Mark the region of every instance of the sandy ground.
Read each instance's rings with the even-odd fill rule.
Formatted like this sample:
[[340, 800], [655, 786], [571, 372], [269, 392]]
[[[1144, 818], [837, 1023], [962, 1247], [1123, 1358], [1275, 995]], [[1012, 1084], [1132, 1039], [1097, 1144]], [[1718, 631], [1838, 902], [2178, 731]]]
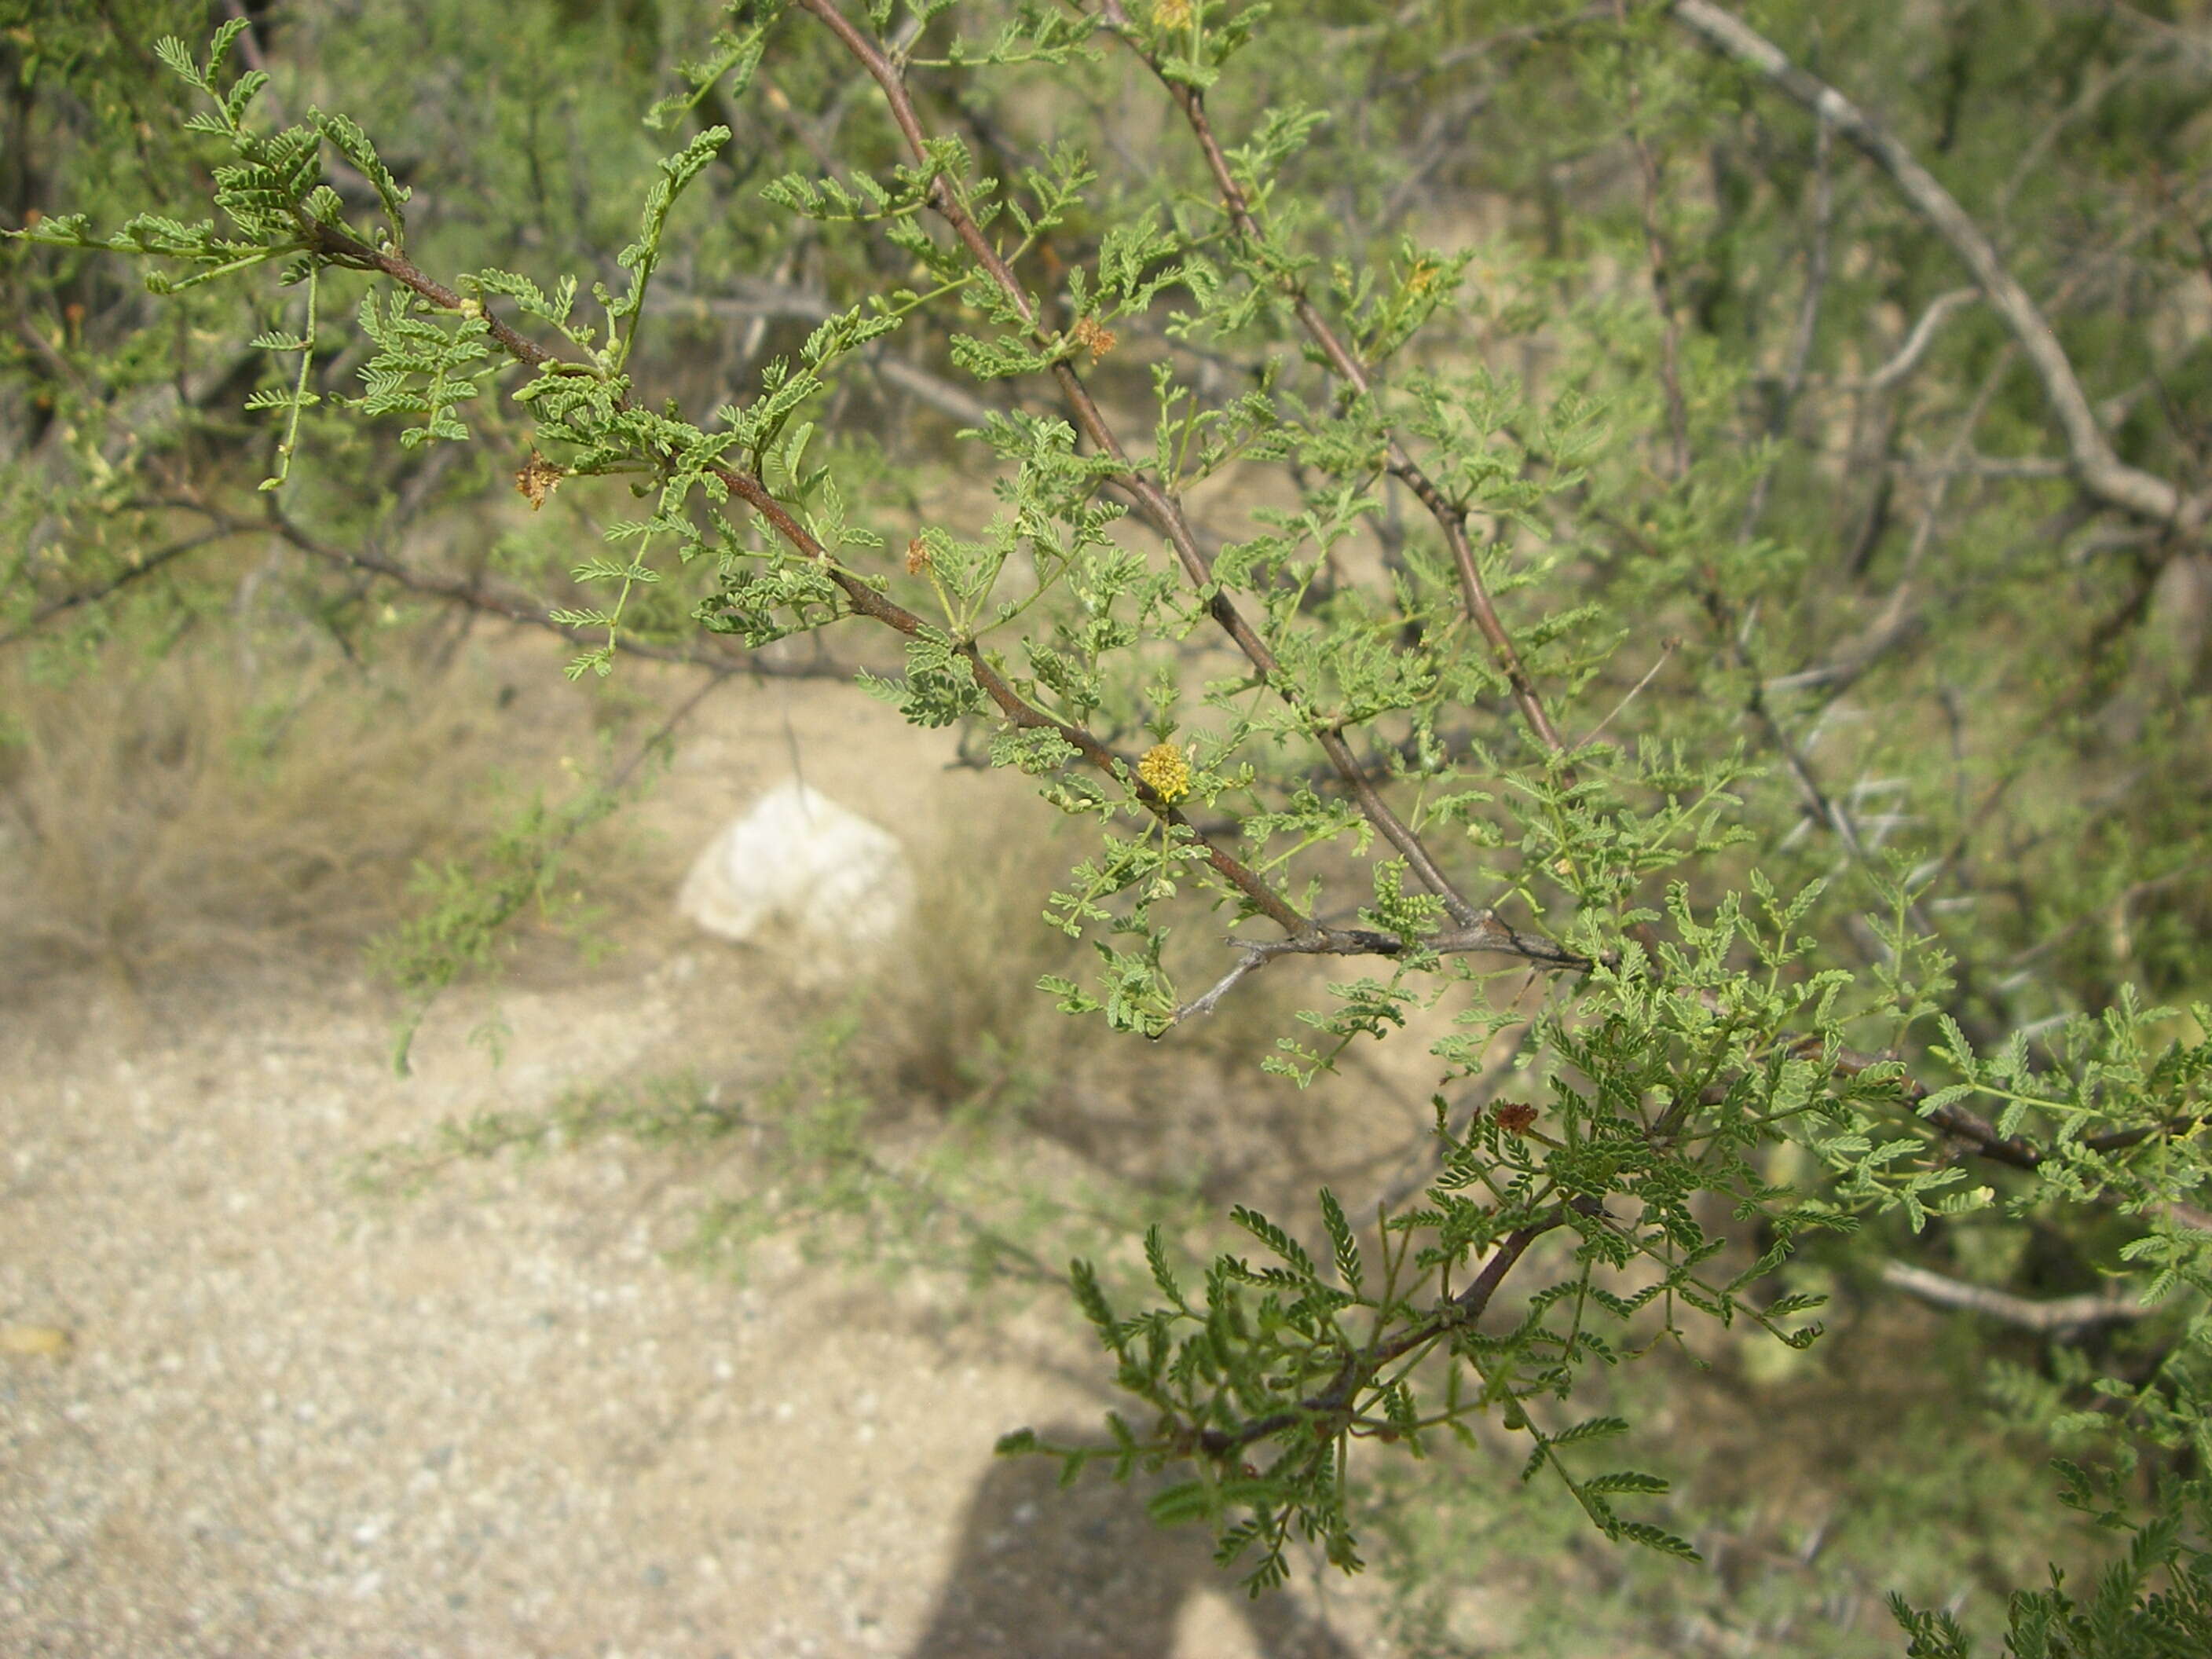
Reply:
[[[425, 1027], [412, 1079], [387, 1067], [390, 1003], [349, 971], [224, 968], [127, 1009], [94, 981], [58, 983], [0, 1016], [0, 1312], [15, 1349], [67, 1338], [64, 1351], [0, 1352], [0, 1651], [61, 1655], [930, 1655], [1313, 1656], [1385, 1650], [1355, 1595], [1277, 1601], [1255, 1621], [1213, 1575], [1201, 1538], [1150, 1531], [1116, 1488], [1054, 1494], [1048, 1467], [994, 1462], [990, 1446], [1010, 1426], [1096, 1423], [1095, 1362], [1057, 1304], [990, 1328], [942, 1285], [843, 1277], [772, 1243], [741, 1285], [662, 1263], [708, 1176], [674, 1154], [610, 1143], [526, 1167], [471, 1167], [400, 1202], [359, 1197], [340, 1178], [351, 1157], [481, 1106], [543, 1106], [562, 1089], [699, 1057], [738, 1086], [775, 1050], [774, 963], [666, 923], [604, 969], [520, 983], [498, 994], [510, 1055], [497, 1070], [466, 1036], [489, 1003], [459, 996]], [[879, 763], [882, 711], [805, 690], [741, 696], [690, 740], [651, 813], [670, 878], [722, 816], [788, 772], [787, 720], [814, 785], [886, 823], [915, 824], [974, 778]]]

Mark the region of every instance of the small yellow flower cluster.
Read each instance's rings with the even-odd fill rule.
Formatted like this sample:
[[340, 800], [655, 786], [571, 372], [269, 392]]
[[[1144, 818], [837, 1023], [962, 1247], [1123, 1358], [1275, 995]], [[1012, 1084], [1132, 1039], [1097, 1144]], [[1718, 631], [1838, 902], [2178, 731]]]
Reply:
[[1193, 7], [1190, 0], [1154, 0], [1151, 13], [1152, 21], [1155, 26], [1164, 28], [1179, 28], [1188, 26], [1191, 20]]
[[1098, 323], [1095, 318], [1086, 315], [1077, 321], [1072, 331], [1072, 337], [1079, 348], [1087, 350], [1094, 365], [1113, 349], [1116, 343], [1115, 334]]
[[1189, 794], [1194, 774], [1186, 756], [1171, 744], [1161, 743], [1151, 748], [1140, 757], [1137, 768], [1138, 777], [1153, 791], [1163, 802], [1171, 805]]

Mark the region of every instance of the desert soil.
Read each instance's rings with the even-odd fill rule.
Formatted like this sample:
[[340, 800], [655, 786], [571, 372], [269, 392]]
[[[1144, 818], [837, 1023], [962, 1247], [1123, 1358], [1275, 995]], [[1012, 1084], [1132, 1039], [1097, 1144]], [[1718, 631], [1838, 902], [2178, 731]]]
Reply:
[[[791, 1004], [773, 957], [699, 937], [659, 913], [609, 964], [522, 975], [495, 992], [455, 995], [426, 1025], [409, 1079], [387, 1066], [392, 1002], [347, 965], [203, 963], [191, 977], [126, 997], [97, 977], [54, 981], [0, 1017], [0, 1651], [73, 1656], [926, 1655], [1298, 1656], [1387, 1651], [1358, 1593], [1305, 1591], [1252, 1621], [1191, 1535], [1151, 1533], [1113, 1491], [1054, 1494], [1048, 1468], [994, 1462], [992, 1442], [1011, 1426], [1095, 1425], [1105, 1404], [1094, 1353], [1056, 1303], [1010, 1322], [982, 1322], [955, 1287], [808, 1266], [793, 1241], [771, 1241], [742, 1283], [672, 1267], [660, 1259], [716, 1175], [673, 1153], [609, 1142], [526, 1166], [469, 1165], [409, 1200], [364, 1198], [343, 1180], [356, 1156], [483, 1107], [541, 1108], [568, 1087], [701, 1064], [735, 1089], [773, 1066]], [[974, 800], [975, 775], [884, 762], [910, 736], [844, 688], [733, 689], [707, 712], [651, 808], [655, 882], [672, 895], [688, 854], [750, 795], [788, 775], [787, 719], [811, 783], [876, 820], [903, 829]], [[498, 1067], [468, 1035], [495, 1006], [511, 1032]]]

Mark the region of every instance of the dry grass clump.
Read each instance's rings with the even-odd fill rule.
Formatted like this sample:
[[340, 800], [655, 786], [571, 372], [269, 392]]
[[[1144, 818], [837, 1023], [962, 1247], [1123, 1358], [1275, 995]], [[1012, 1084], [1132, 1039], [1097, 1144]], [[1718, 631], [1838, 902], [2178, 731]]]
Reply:
[[[1086, 830], [1009, 787], [1003, 811], [978, 811], [915, 854], [920, 897], [907, 937], [859, 996], [860, 1037], [854, 1051], [869, 1092], [884, 1108], [927, 1113], [978, 1109], [1006, 1112], [1106, 1173], [1145, 1185], [1237, 1187], [1249, 1199], [1278, 1179], [1306, 1188], [1366, 1133], [1351, 1121], [1338, 1097], [1369, 1087], [1359, 1075], [1304, 1093], [1260, 1070], [1280, 1036], [1306, 1033], [1292, 1010], [1317, 988], [1292, 975], [1254, 975], [1212, 1015], [1179, 1028], [1156, 1042], [1109, 1030], [1100, 1016], [1068, 1017], [1036, 985], [1047, 973], [1091, 984], [1099, 963], [1091, 944], [1070, 939], [1042, 919], [1047, 897], [1086, 849]], [[1219, 943], [1225, 922], [1175, 942], [1188, 989], [1203, 988], [1205, 972], [1231, 959]]]
[[1096, 851], [1086, 824], [1073, 823], [1006, 780], [992, 778], [975, 786], [992, 798], [913, 850], [918, 897], [907, 932], [869, 992], [868, 1024], [899, 1085], [908, 1092], [949, 1102], [1024, 1079], [1033, 1089], [1080, 1075], [1097, 1079], [1106, 1054], [1134, 1052], [1148, 1077], [1186, 1057], [1255, 1066], [1288, 1018], [1276, 1000], [1259, 993], [1157, 1043], [1109, 1031], [1097, 1017], [1070, 1018], [1036, 988], [1041, 976], [1055, 974], [1089, 985], [1100, 962], [1092, 944], [1071, 939], [1045, 919], [1046, 902], [1075, 861]]
[[408, 666], [401, 653], [374, 672], [311, 655], [249, 678], [223, 651], [185, 646], [155, 658], [115, 644], [65, 684], [38, 678], [19, 659], [0, 668], [0, 987], [67, 969], [102, 965], [130, 984], [246, 957], [350, 949], [401, 915], [416, 861], [455, 857], [484, 835], [503, 809], [498, 779], [514, 781], [578, 721], [525, 708], [482, 659], [437, 672]]

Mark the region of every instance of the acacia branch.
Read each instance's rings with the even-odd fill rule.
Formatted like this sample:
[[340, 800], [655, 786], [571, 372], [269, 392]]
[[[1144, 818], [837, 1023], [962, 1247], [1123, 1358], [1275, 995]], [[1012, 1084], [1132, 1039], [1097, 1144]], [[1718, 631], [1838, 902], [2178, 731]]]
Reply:
[[[1293, 1406], [1246, 1422], [1232, 1431], [1208, 1430], [1194, 1437], [1194, 1449], [1219, 1458], [1301, 1425], [1318, 1424], [1332, 1431], [1347, 1422], [1352, 1401], [1385, 1366], [1449, 1334], [1476, 1322], [1486, 1310], [1501, 1285], [1535, 1240], [1566, 1222], [1569, 1209], [1564, 1206], [1540, 1216], [1508, 1233], [1498, 1243], [1472, 1283], [1392, 1338], [1347, 1354], [1329, 1384]], [[1597, 1212], [1595, 1201], [1584, 1200], [1572, 1206], [1587, 1213]]]
[[[1016, 730], [1050, 730], [1079, 752], [1091, 766], [1133, 791], [1142, 804], [1172, 832], [1202, 848], [1209, 866], [1292, 938], [1308, 938], [1323, 931], [1255, 872], [1197, 829], [1179, 809], [1138, 776], [1135, 762], [1119, 755], [1086, 729], [1059, 719], [1026, 701], [993, 665], [973, 640], [961, 640], [955, 646], [977, 684]], [[924, 631], [925, 620], [842, 568], [754, 475], [717, 465], [714, 475], [750, 506], [793, 549], [817, 562], [855, 611], [910, 638]]]
[[[1960, 1102], [1924, 1111], [1921, 1104], [1935, 1091], [1908, 1075], [1898, 1080], [1900, 1102], [1923, 1122], [1931, 1124], [1970, 1152], [2008, 1167], [2033, 1172], [2053, 1156], [2046, 1148], [2020, 1135], [2003, 1136], [1989, 1120]], [[2084, 1151], [2098, 1154], [2121, 1152], [2163, 1136], [2179, 1136], [2192, 1133], [2206, 1120], [2200, 1115], [2190, 1114], [2163, 1122], [2104, 1132], [2081, 1138], [2078, 1145]], [[2185, 1225], [2212, 1232], [2212, 1214], [2188, 1203], [2174, 1201], [2157, 1204], [2156, 1211]], [[1836, 1075], [1854, 1078], [1881, 1061], [1877, 1057], [1841, 1049], [1829, 1061]], [[1816, 1052], [1808, 1041], [1797, 1051], [1808, 1054]]]
[[1711, 0], [1669, 0], [1668, 9], [1674, 21], [1717, 51], [1759, 73], [1796, 101], [1829, 123], [1887, 173], [1911, 207], [1948, 244], [2033, 365], [2063, 432], [2073, 474], [2084, 489], [2109, 506], [2196, 534], [2212, 507], [2206, 495], [2185, 495], [2174, 483], [2122, 461], [2112, 447], [2066, 354], [2044, 313], [2006, 267], [1989, 239], [1944, 186], [1890, 133], [1839, 91], [1790, 61], [1778, 47]]
[[[1050, 730], [1077, 750], [1086, 763], [1126, 788], [1173, 834], [1200, 849], [1209, 866], [1291, 939], [1312, 941], [1334, 939], [1338, 932], [1315, 922], [1139, 777], [1133, 761], [1116, 753], [1086, 729], [1055, 717], [1024, 699], [992, 665], [974, 640], [962, 640], [954, 646], [979, 687], [1017, 730]], [[713, 475], [744, 501], [792, 549], [817, 563], [854, 611], [911, 638], [925, 630], [925, 620], [843, 568], [753, 474], [718, 463]], [[337, 263], [382, 274], [442, 310], [460, 311], [462, 295], [424, 273], [397, 249], [370, 247], [341, 229], [319, 225], [316, 251]], [[1561, 953], [1546, 941], [1530, 939], [1463, 901], [1445, 883], [1440, 890], [1459, 929], [1471, 941], [1456, 948], [1522, 957], [1555, 964]], [[592, 372], [526, 338], [485, 306], [481, 311], [489, 336], [514, 359], [533, 368]], [[1420, 856], [1413, 867], [1435, 871], [1425, 850], [1375, 793], [1339, 732], [1334, 740], [1346, 774], [1382, 816], [1369, 815], [1388, 837], [1393, 827]], [[1189, 526], [1166, 496], [1133, 471], [1127, 483], [1168, 506], [1185, 545], [1203, 562]], [[1407, 947], [1393, 934], [1379, 933], [1340, 953], [1364, 952], [1380, 945], [1394, 953]], [[988, 254], [989, 247], [941, 178], [935, 184]], [[896, 69], [876, 53], [893, 86], [901, 86]], [[1082, 401], [1103, 432], [1107, 428], [1085, 392]], [[894, 107], [914, 118], [902, 88]], [[993, 252], [989, 260], [1011, 284], [1012, 276]], [[1059, 368], [1082, 392], [1072, 369], [1064, 362]]]
[[[1463, 929], [1491, 929], [1510, 954], [1510, 931], [1461, 893], [1417, 836], [1385, 801], [1344, 737], [1345, 725], [1325, 720], [1283, 676], [1275, 653], [1225, 592], [1216, 586], [1207, 612], [1253, 665], [1263, 682], [1307, 719], [1315, 740], [1352, 790], [1363, 814], [1407, 863], [1419, 881], [1443, 901], [1454, 922]], [[1201, 589], [1213, 586], [1211, 562], [1177, 501], [1136, 467], [1067, 356], [1060, 356], [1051, 371], [1085, 437], [1121, 470], [1112, 480], [1167, 539], [1193, 585]], [[878, 82], [893, 121], [917, 163], [927, 158], [927, 137], [898, 62], [861, 33], [830, 0], [800, 0], [801, 6], [820, 20]], [[1029, 295], [965, 206], [951, 181], [941, 173], [933, 178], [926, 199], [995, 285], [1038, 345], [1051, 345], [1054, 339], [1042, 326]], [[1463, 576], [1471, 575], [1488, 621], [1483, 631], [1510, 654], [1518, 697], [1524, 688], [1543, 732], [1551, 730], [1480, 584], [1462, 526], [1456, 531]], [[1438, 508], [1441, 520], [1460, 517], [1446, 504]], [[1345, 356], [1364, 391], [1364, 374]], [[1565, 748], [1553, 732], [1546, 742], [1556, 750]], [[1442, 495], [1421, 478], [1438, 503]]]
[[[1568, 748], [1547, 712], [1509, 631], [1499, 617], [1480, 570], [1466, 527], [1466, 510], [1449, 500], [1393, 433], [1389, 439], [1389, 472], [1407, 485], [1437, 523], [1453, 556], [1467, 615], [1484, 637], [1522, 714], [1547, 750], [1562, 756]], [[1158, 80], [1190, 127], [1231, 224], [1248, 246], [1257, 246], [1263, 234], [1206, 113], [1201, 94], [1195, 88], [1168, 76], [1157, 57], [1145, 49], [1121, 0], [1103, 0], [1101, 11], [1116, 35]], [[1330, 326], [1301, 283], [1286, 272], [1279, 283], [1299, 323], [1334, 369], [1363, 398], [1373, 395], [1370, 373]]]
[[[1295, 938], [1324, 932], [1252, 870], [1193, 826], [1184, 814], [1137, 777], [1134, 763], [1116, 754], [1089, 731], [1058, 719], [1028, 702], [993, 667], [974, 641], [961, 641], [956, 647], [979, 686], [1017, 730], [1051, 730], [1081, 754], [1086, 762], [1126, 787], [1172, 832], [1202, 849], [1209, 865], [1254, 907]], [[924, 631], [925, 621], [842, 567], [755, 475], [718, 463], [712, 474], [750, 507], [790, 548], [817, 563], [855, 612], [911, 638]], [[345, 232], [319, 226], [319, 251], [338, 262], [381, 273], [442, 310], [459, 311], [462, 297], [389, 247], [373, 249]], [[489, 333], [512, 357], [529, 367], [587, 371], [526, 339], [485, 307], [481, 309]]]

